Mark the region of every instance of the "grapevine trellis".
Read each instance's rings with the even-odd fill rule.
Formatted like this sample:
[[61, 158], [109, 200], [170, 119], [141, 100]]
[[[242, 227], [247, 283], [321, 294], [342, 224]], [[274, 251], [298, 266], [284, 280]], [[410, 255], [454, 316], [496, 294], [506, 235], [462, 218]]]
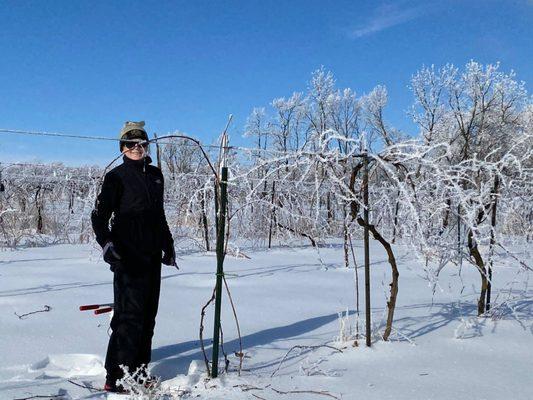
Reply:
[[[44, 213], [54, 215], [61, 209], [61, 199], [68, 200], [70, 214], [76, 214], [74, 204], [76, 200], [84, 199], [81, 209], [82, 213], [88, 212], [88, 206], [98, 193], [103, 176], [108, 169], [118, 158], [117, 156], [103, 171], [98, 168], [90, 167], [71, 168], [58, 164], [54, 165], [23, 163], [15, 163], [3, 165], [0, 169], [4, 171], [5, 181], [9, 188], [26, 187], [27, 191], [37, 190], [37, 194], [44, 188], [48, 188], [53, 194], [46, 200], [47, 210], [44, 209], [44, 204], [35, 206], [38, 214]], [[220, 177], [216, 173], [206, 153], [202, 152], [212, 173], [193, 173], [171, 174], [169, 184], [176, 185], [176, 178], [197, 179], [206, 179], [215, 185], [207, 184], [204, 188], [218, 188], [219, 196], [213, 195], [216, 213], [215, 224], [217, 259], [217, 280], [215, 292], [215, 314], [213, 354], [213, 362], [210, 370], [212, 375], [216, 377], [218, 373], [217, 363], [218, 357], [218, 338], [220, 311], [220, 305], [223, 270], [223, 261], [227, 245], [224, 240], [227, 233], [224, 225], [226, 220], [225, 209], [232, 209], [226, 205], [227, 199], [228, 170], [227, 161], [229, 148], [226, 144], [222, 146], [224, 162], [220, 170]], [[70, 242], [85, 242], [90, 235], [89, 224], [82, 214], [81, 219], [82, 230], [78, 240], [69, 237], [69, 232], [56, 232], [54, 243], [60, 242], [64, 240]], [[202, 200], [202, 209], [206, 249], [209, 250], [208, 229], [205, 208], [206, 190], [203, 190], [200, 196]], [[201, 144], [193, 139], [183, 135], [167, 135], [151, 140], [156, 143], [166, 139], [192, 140], [202, 150]], [[305, 233], [305, 229], [296, 229], [285, 226], [277, 221], [276, 227], [283, 226], [287, 232], [311, 238], [313, 245], [317, 245], [311, 236]], [[272, 198], [282, 198], [290, 192], [284, 189], [283, 181], [276, 190], [273, 182]], [[274, 213], [270, 213], [269, 230], [269, 248], [272, 244], [272, 238]], [[166, 204], [170, 209], [179, 202], [179, 198], [166, 198]], [[369, 254], [366, 250], [365, 257], [366, 279], [369, 280]], [[367, 331], [366, 336], [370, 339], [370, 312], [367, 312]], [[43, 234], [42, 218], [39, 218], [39, 225], [35, 230], [36, 234]], [[17, 245], [17, 240], [9, 241], [4, 228], [4, 238], [7, 244]], [[365, 227], [365, 246], [368, 247], [368, 231]], [[369, 285], [365, 285], [367, 293], [366, 299], [369, 308]], [[263, 179], [252, 179], [247, 180], [262, 183]], [[365, 220], [368, 224], [368, 213], [365, 213]], [[196, 208], [189, 203], [189, 210]], [[69, 221], [60, 216], [58, 220]], [[159, 154], [158, 161], [161, 166], [161, 159]], [[58, 209], [49, 209], [58, 205]], [[53, 224], [54, 230], [59, 228]], [[47, 220], [47, 226], [52, 221]], [[235, 183], [231, 182], [234, 189]], [[80, 220], [76, 220], [78, 225]]]
[[[255, 110], [248, 123], [247, 134], [257, 140], [257, 148], [229, 146], [225, 133], [221, 145], [205, 145], [185, 135], [154, 136], [156, 159], [165, 176], [165, 201], [169, 223], [180, 249], [212, 251], [214, 240], [217, 253], [216, 286], [214, 292], [216, 322], [219, 314], [225, 255], [245, 256], [249, 248], [270, 248], [278, 244], [307, 242], [318, 251], [331, 239], [342, 239], [344, 266], [358, 269], [351, 237], [363, 239], [363, 255], [365, 262], [366, 344], [372, 344], [370, 297], [370, 235], [384, 248], [392, 272], [387, 304], [388, 312], [382, 338], [387, 340], [391, 334], [399, 285], [399, 273], [394, 246], [407, 246], [423, 261], [422, 274], [436, 291], [439, 274], [445, 267], [461, 269], [467, 262], [479, 272], [478, 314], [486, 313], [496, 306], [492, 292], [496, 250], [503, 251], [521, 272], [528, 273], [532, 270], [520, 256], [509, 250], [508, 241], [523, 240], [528, 244], [533, 238], [533, 186], [532, 144], [533, 110], [522, 87], [509, 75], [496, 73], [494, 67], [470, 63], [462, 76], [449, 66], [439, 71], [425, 68], [413, 77], [413, 90], [416, 100], [413, 118], [420, 128], [419, 138], [408, 138], [390, 127], [382, 120], [387, 93], [381, 86], [360, 99], [350, 90], [335, 90], [333, 78], [322, 70], [315, 73], [307, 98], [297, 93], [287, 99], [276, 99], [272, 104], [275, 116], [266, 123], [264, 111]], [[0, 163], [0, 236], [3, 246], [15, 247], [35, 243], [87, 243], [92, 235], [88, 218], [105, 169], [95, 167], [67, 167], [61, 164]], [[0, 130], [5, 133], [62, 137], [56, 133]], [[214, 343], [211, 374], [218, 375], [218, 344]], [[114, 139], [74, 135], [63, 135], [72, 139]], [[219, 165], [215, 167], [208, 159], [215, 157], [208, 152], [218, 152]], [[215, 321], [214, 340], [219, 340]]]

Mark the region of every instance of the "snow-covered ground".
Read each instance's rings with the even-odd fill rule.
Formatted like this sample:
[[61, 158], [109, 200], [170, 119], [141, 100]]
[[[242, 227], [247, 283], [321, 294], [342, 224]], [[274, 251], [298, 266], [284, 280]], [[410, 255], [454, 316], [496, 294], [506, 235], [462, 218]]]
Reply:
[[[495, 268], [494, 279], [496, 302], [508, 298], [510, 288], [522, 297], [502, 308], [499, 319], [475, 318], [479, 273], [466, 263], [460, 276], [452, 267], [441, 272], [440, 287], [433, 294], [419, 263], [408, 249], [396, 247], [400, 271], [399, 294], [391, 342], [376, 341], [371, 348], [366, 348], [362, 339], [358, 347], [352, 346], [353, 341], [339, 342], [340, 324], [338, 313], [349, 309], [348, 327], [355, 327], [354, 270], [342, 267], [342, 246], [335, 245], [320, 251], [324, 264], [319, 263], [316, 251], [308, 247], [274, 249], [270, 251], [246, 251], [250, 259], [227, 257], [225, 267], [241, 326], [245, 358], [241, 377], [236, 374], [238, 343], [234, 321], [225, 296], [223, 307], [223, 328], [226, 350], [229, 354], [230, 372], [208, 382], [204, 380], [202, 354], [198, 338], [201, 308], [210, 297], [214, 283], [216, 262], [213, 254], [190, 254], [179, 257], [180, 271], [164, 266], [161, 298], [152, 355], [151, 372], [163, 378], [163, 386], [198, 399], [399, 399], [533, 399], [533, 292], [523, 290], [524, 273], [517, 278], [511, 261]], [[107, 346], [109, 315], [94, 316], [91, 312], [79, 312], [78, 305], [112, 302], [112, 275], [93, 246], [59, 245], [47, 247], [0, 251], [0, 400], [50, 395], [66, 399], [98, 399], [106, 396], [74, 385], [68, 381], [102, 387], [104, 381], [103, 357]], [[382, 330], [390, 272], [384, 251], [372, 242], [372, 304], [376, 335]], [[292, 347], [323, 344], [339, 347], [342, 353], [326, 347], [291, 351], [280, 366], [280, 362]], [[206, 343], [210, 343], [213, 314], [212, 306], [207, 314]], [[361, 309], [364, 309], [363, 272], [360, 268]], [[356, 242], [357, 261], [362, 264], [361, 242]], [[34, 311], [45, 310], [48, 305], [49, 311], [21, 316]], [[364, 331], [364, 317], [361, 313], [360, 330]], [[517, 279], [512, 288], [506, 284]]]

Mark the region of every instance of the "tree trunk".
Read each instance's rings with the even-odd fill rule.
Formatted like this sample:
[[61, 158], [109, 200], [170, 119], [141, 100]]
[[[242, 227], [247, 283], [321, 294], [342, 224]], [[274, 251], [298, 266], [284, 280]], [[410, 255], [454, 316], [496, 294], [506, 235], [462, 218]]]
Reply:
[[481, 287], [480, 296], [478, 302], [478, 316], [483, 314], [485, 311], [485, 304], [487, 288], [488, 284], [487, 273], [484, 262], [476, 242], [473, 237], [472, 230], [469, 230], [468, 237], [468, 246], [470, 254], [473, 258], [475, 262], [476, 267], [480, 273], [481, 277]]
[[[268, 243], [268, 247], [270, 250], [271, 246], [272, 238], [273, 227], [276, 218], [274, 200], [275, 202], [275, 181], [273, 181], [272, 184], [271, 208], [270, 223], [269, 228]], [[266, 186], [266, 181], [265, 184]]]
[[328, 191], [326, 198], [327, 218], [328, 228], [330, 231], [331, 233], [331, 225], [334, 218], [331, 201], [331, 192]]
[[43, 233], [43, 225], [42, 208], [42, 204], [40, 204], [39, 199], [39, 195], [41, 191], [41, 187], [38, 187], [35, 196], [35, 203], [37, 211], [37, 222], [36, 231], [39, 235]]
[[394, 218], [393, 227], [392, 244], [394, 244], [396, 239], [397, 229], [398, 220], [398, 216], [400, 204], [399, 200], [400, 192], [398, 189], [397, 199], [395, 207], [395, 211]]
[[444, 217], [443, 216], [442, 229], [442, 233], [449, 225], [449, 221], [451, 206], [451, 199], [447, 199], [446, 202], [447, 206]]
[[348, 227], [346, 221], [346, 206], [344, 206], [343, 209], [343, 217], [344, 215], [343, 222], [343, 243], [344, 257], [345, 267], [348, 268], [349, 266], [349, 259], [348, 238]]
[[491, 224], [490, 247], [489, 255], [488, 278], [486, 298], [486, 311], [490, 310], [491, 302], [492, 271], [493, 263], [493, 259], [495, 240], [495, 233], [497, 210], [497, 199], [499, 188], [499, 178], [497, 174], [494, 181], [493, 194], [492, 192], [493, 200], [493, 204], [491, 216]]

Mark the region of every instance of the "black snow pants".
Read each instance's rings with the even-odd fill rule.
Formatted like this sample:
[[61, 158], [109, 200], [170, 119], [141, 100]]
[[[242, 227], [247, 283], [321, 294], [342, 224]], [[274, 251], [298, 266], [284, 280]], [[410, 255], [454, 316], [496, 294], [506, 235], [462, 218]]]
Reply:
[[123, 372], [119, 365], [127, 366], [131, 374], [145, 363], [146, 367], [151, 360], [151, 347], [159, 301], [161, 277], [161, 262], [160, 257], [141, 270], [133, 270], [126, 268], [115, 268], [113, 284], [114, 288], [114, 314], [111, 321], [112, 333], [109, 340], [105, 364], [108, 382], [114, 382], [123, 376]]

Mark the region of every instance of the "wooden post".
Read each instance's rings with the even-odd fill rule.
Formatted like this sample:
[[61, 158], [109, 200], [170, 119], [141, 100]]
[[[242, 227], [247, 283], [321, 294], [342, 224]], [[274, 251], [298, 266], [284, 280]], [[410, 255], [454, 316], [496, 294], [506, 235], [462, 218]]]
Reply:
[[368, 156], [366, 150], [363, 159], [364, 167], [363, 184], [364, 218], [365, 223], [364, 232], [364, 246], [365, 268], [365, 290], [366, 324], [366, 344], [369, 348], [371, 345], [371, 315], [370, 292], [370, 266], [369, 243], [369, 212], [368, 173]]
[[220, 203], [218, 209], [218, 218], [216, 244], [217, 264], [217, 268], [215, 294], [215, 309], [212, 358], [212, 371], [211, 376], [215, 379], [218, 375], [218, 360], [219, 350], [220, 328], [221, 301], [222, 291], [222, 285], [224, 254], [225, 248], [224, 244], [225, 236], [225, 224], [227, 205], [227, 189], [228, 169], [226, 163], [227, 137], [223, 135], [223, 152], [221, 166], [219, 185], [219, 195]]
[[161, 168], [161, 157], [159, 143], [157, 140], [157, 135], [158, 134], [154, 133], [154, 138], [156, 139], [155, 144], [156, 144], [156, 148], [157, 166], [160, 170]]

